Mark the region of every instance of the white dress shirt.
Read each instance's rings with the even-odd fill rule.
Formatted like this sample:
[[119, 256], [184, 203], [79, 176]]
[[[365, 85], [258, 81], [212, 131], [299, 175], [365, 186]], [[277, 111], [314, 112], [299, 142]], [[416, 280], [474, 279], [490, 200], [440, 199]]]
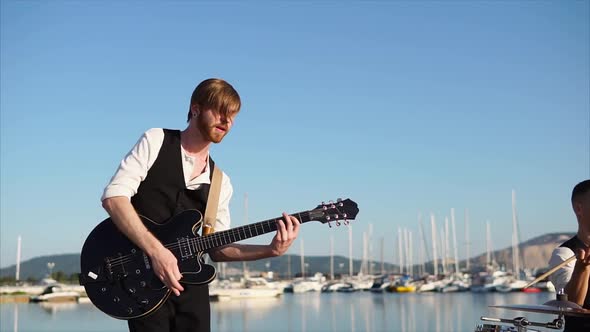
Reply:
[[[141, 183], [147, 176], [149, 170], [152, 166], [157, 158], [163, 143], [164, 137], [164, 132], [162, 128], [153, 128], [146, 131], [131, 150], [121, 162], [117, 170], [104, 190], [101, 201], [107, 198], [119, 196], [124, 196], [130, 198], [136, 194]], [[233, 192], [233, 188], [229, 178], [226, 174], [222, 172], [222, 179], [215, 231], [222, 231], [230, 228], [230, 220], [229, 204]], [[203, 184], [210, 184], [210, 166], [208, 162], [205, 171], [194, 179], [190, 179], [195, 163], [195, 158], [190, 156], [181, 145], [181, 152], [182, 164], [186, 188], [192, 190], [196, 190]]]

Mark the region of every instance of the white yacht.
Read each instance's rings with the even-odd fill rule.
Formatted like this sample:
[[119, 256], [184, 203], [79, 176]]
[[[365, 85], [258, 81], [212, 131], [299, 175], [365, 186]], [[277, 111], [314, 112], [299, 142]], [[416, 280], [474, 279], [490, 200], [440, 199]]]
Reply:
[[320, 292], [326, 280], [325, 276], [321, 273], [316, 273], [313, 277], [307, 278], [295, 278], [291, 284], [284, 289], [288, 292], [301, 293], [315, 291]]
[[234, 299], [257, 298], [272, 298], [280, 296], [283, 292], [283, 288], [280, 285], [270, 282], [263, 278], [246, 278], [239, 282], [233, 282], [223, 281], [212, 284], [209, 290], [209, 295], [210, 299], [220, 301]]

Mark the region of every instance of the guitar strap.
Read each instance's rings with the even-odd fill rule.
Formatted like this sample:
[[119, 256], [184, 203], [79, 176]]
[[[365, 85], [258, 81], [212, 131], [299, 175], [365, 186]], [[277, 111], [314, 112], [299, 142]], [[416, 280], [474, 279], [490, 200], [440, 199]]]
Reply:
[[216, 221], [217, 212], [219, 204], [219, 200], [222, 178], [222, 173], [220, 169], [214, 163], [213, 168], [213, 173], [212, 177], [208, 196], [207, 203], [205, 210], [203, 231], [202, 232], [203, 236], [213, 233]]

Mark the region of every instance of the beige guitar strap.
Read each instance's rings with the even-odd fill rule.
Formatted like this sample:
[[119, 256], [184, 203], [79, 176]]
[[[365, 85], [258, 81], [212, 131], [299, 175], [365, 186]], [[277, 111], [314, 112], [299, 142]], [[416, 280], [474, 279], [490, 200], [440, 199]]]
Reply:
[[214, 233], [214, 230], [219, 202], [220, 191], [222, 179], [222, 173], [220, 169], [215, 165], [214, 165], [212, 178], [207, 201], [204, 218], [204, 223], [202, 232], [203, 236], [209, 234]]

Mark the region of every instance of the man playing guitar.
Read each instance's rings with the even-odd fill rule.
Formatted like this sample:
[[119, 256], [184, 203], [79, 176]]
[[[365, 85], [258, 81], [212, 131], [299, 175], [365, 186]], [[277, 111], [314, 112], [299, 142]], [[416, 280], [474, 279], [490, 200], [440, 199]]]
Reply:
[[[105, 189], [102, 198], [102, 204], [120, 232], [141, 249], [149, 257], [154, 273], [173, 293], [159, 309], [148, 315], [128, 321], [130, 331], [210, 331], [210, 311], [207, 285], [183, 285], [176, 257], [144, 225], [138, 214], [146, 217], [157, 223], [162, 223], [183, 210], [192, 209], [203, 211], [206, 205], [214, 162], [209, 156], [210, 143], [220, 143], [232, 127], [241, 106], [240, 96], [231, 85], [220, 79], [207, 79], [198, 85], [192, 95], [187, 119], [188, 127], [182, 131], [156, 128], [146, 131], [136, 144], [121, 162], [118, 169]], [[283, 212], [283, 220], [278, 219], [276, 234], [269, 245], [230, 244], [208, 251], [212, 261], [246, 261], [278, 256], [285, 253], [298, 235], [300, 223], [298, 219]], [[215, 231], [230, 229], [229, 203], [233, 190], [228, 176], [223, 172]]]

